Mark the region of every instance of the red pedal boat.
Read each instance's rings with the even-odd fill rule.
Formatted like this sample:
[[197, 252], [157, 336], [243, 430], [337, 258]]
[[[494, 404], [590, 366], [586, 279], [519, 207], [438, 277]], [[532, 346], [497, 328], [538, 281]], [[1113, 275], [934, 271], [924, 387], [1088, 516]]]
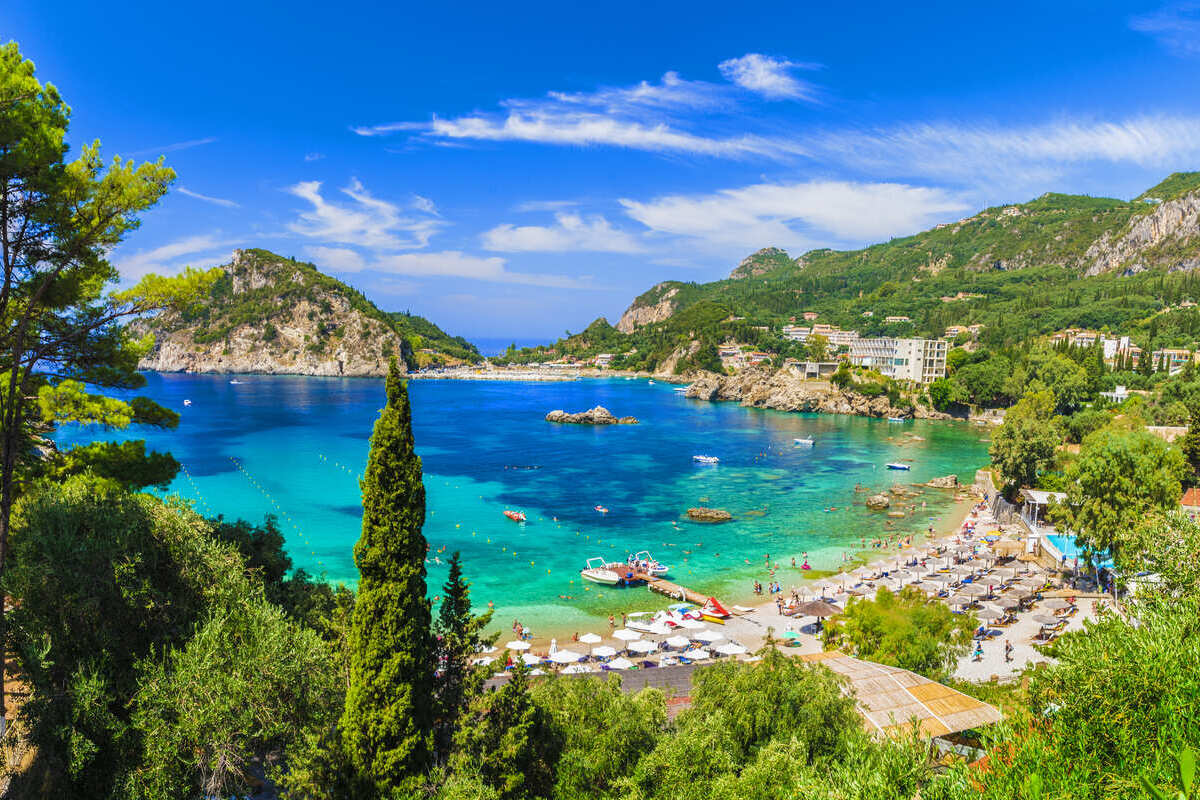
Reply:
[[505, 510], [503, 513], [508, 519], [518, 522], [526, 522], [526, 516], [524, 512], [520, 511]]

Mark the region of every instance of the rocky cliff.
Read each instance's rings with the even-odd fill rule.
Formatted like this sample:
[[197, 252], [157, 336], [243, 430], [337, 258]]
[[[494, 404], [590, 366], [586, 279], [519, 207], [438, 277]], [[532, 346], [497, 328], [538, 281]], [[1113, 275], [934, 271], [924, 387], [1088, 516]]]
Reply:
[[1200, 264], [1200, 194], [1193, 193], [1171, 200], [1160, 202], [1150, 213], [1132, 218], [1124, 228], [1116, 233], [1106, 232], [1087, 249], [1084, 258], [1087, 276], [1092, 276], [1121, 268], [1135, 273], [1151, 266], [1165, 266], [1171, 269], [1197, 269]]
[[[636, 329], [645, 325], [656, 323], [668, 319], [674, 312], [676, 307], [673, 299], [678, 293], [678, 288], [672, 287], [663, 292], [658, 292], [665, 284], [658, 284], [648, 292], [635, 299], [622, 315], [615, 327], [619, 332], [627, 334], [632, 333]], [[653, 301], [648, 300], [648, 296], [653, 296]]]
[[396, 356], [404, 369], [417, 364], [414, 346], [426, 343], [350, 287], [318, 271], [314, 266], [260, 250], [238, 250], [207, 298], [187, 313], [166, 313], [131, 325], [134, 334], [152, 333], [156, 344], [138, 366], [143, 369], [169, 372], [286, 374], [324, 376], [385, 376], [390, 358]]
[[806, 381], [788, 369], [773, 370], [761, 368], [751, 368], [726, 377], [710, 373], [702, 373], [693, 380], [686, 393], [686, 397], [715, 401], [738, 401], [742, 406], [788, 411], [800, 411], [843, 414], [872, 417], [911, 417], [933, 419], [950, 419], [949, 415], [922, 406], [895, 408], [886, 396], [868, 397], [852, 391], [844, 391], [823, 382]]

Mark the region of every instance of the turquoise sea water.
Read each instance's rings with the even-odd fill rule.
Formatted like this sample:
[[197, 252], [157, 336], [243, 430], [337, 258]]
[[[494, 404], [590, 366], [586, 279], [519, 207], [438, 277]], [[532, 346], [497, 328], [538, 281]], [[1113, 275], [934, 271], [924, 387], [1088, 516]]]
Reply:
[[[647, 549], [672, 568], [672, 579], [731, 603], [746, 600], [753, 578], [766, 582], [765, 555], [784, 566], [779, 576], [786, 587], [804, 574], [790, 569], [790, 558], [806, 551], [813, 568], [837, 569], [844, 553], [860, 551], [862, 539], [922, 530], [946, 517], [952, 502], [949, 491], [926, 490], [910, 517], [898, 521], [865, 509], [855, 483], [877, 490], [957, 472], [968, 481], [987, 456], [980, 432], [960, 423], [915, 421], [901, 424], [846, 416], [779, 413], [682, 398], [669, 385], [614, 379], [548, 383], [410, 381], [416, 444], [424, 463], [429, 512], [424, 532], [431, 546], [430, 595], [439, 594], [448, 554], [460, 549], [477, 604], [495, 603], [498, 620], [521, 619], [537, 629], [569, 630], [598, 615], [665, 605], [643, 588], [617, 589], [581, 584], [578, 572], [590, 556], [622, 561], [629, 551]], [[357, 578], [351, 552], [360, 528], [359, 476], [366, 462], [369, 434], [384, 398], [381, 379], [242, 376], [237, 386], [226, 376], [149, 375], [147, 394], [183, 415], [175, 431], [139, 431], [153, 448], [170, 450], [185, 468], [170, 490], [194, 502], [202, 513], [260, 521], [268, 513], [279, 516], [295, 565], [339, 582]], [[637, 426], [591, 427], [545, 423], [549, 409], [582, 410], [598, 404], [643, 421]], [[722, 525], [687, 522], [686, 508], [699, 505], [728, 509], [736, 518]], [[501, 515], [505, 508], [525, 510], [529, 522], [519, 526]], [[98, 437], [78, 430], [60, 435], [63, 444]], [[718, 455], [718, 466], [694, 465], [692, 455]], [[912, 464], [910, 473], [885, 470], [893, 460]], [[812, 435], [817, 446], [798, 449], [792, 439]]]

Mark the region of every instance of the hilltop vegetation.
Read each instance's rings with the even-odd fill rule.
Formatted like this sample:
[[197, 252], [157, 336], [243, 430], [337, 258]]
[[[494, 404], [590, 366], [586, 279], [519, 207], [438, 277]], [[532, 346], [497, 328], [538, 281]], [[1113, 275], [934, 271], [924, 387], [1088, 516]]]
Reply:
[[[1200, 173], [1176, 173], [1132, 201], [1050, 193], [1023, 204], [992, 207], [960, 221], [855, 251], [815, 250], [793, 259], [777, 248], [766, 248], [743, 260], [727, 279], [706, 283], [663, 281], [635, 299], [612, 333], [600, 338], [579, 334], [552, 345], [554, 353], [584, 356], [602, 352], [636, 352], [624, 365], [653, 368], [679, 347], [714, 344], [729, 338], [783, 355], [795, 352], [779, 335], [779, 328], [803, 312], [816, 312], [818, 321], [860, 331], [865, 336], [941, 336], [948, 325], [984, 324], [982, 342], [995, 347], [1017, 345], [1039, 335], [1077, 325], [1131, 334], [1143, 348], [1182, 344], [1200, 329], [1192, 311], [1181, 320], [1162, 321], [1151, 331], [1151, 319], [1167, 308], [1200, 299], [1200, 281], [1193, 271], [1200, 266]], [[887, 323], [888, 316], [907, 316], [911, 322]]]
[[232, 262], [223, 267], [204, 300], [181, 312], [165, 314], [140, 326], [156, 336], [156, 347], [142, 365], [151, 369], [220, 372], [260, 372], [327, 375], [384, 374], [388, 357], [396, 356], [410, 369], [445, 363], [478, 362], [482, 357], [467, 340], [449, 335], [428, 320], [407, 312], [383, 312], [358, 290], [318, 270], [313, 264], [284, 257], [263, 249], [238, 250]]

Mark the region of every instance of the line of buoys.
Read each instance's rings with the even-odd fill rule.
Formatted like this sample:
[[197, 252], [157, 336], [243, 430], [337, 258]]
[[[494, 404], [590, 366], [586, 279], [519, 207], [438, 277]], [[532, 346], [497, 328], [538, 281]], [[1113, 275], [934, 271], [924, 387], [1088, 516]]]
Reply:
[[[310, 554], [316, 559], [317, 555], [313, 546], [295, 520], [284, 510], [267, 490], [247, 471], [242, 463], [236, 458], [231, 456], [230, 459], [246, 480], [264, 496], [282, 518], [294, 529], [306, 548], [310, 550]], [[317, 565], [323, 568], [324, 564], [323, 560], [317, 558]]]

